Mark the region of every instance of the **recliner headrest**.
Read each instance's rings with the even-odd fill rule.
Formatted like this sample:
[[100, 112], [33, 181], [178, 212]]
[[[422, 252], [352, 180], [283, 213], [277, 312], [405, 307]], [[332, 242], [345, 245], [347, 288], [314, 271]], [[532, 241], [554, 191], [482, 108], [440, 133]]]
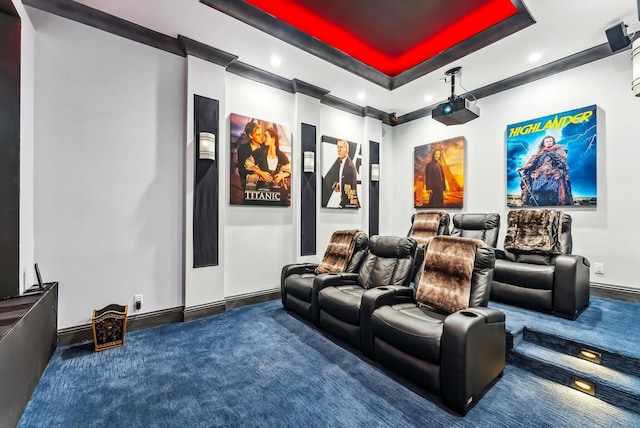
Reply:
[[565, 221], [564, 214], [560, 211], [549, 209], [541, 209], [537, 210], [513, 210], [508, 213], [507, 220], [507, 231], [504, 240], [504, 249], [513, 253], [526, 254], [537, 254], [545, 256], [555, 255], [563, 253], [562, 238], [562, 229], [567, 226], [570, 226], [570, 218]]
[[356, 251], [364, 249], [368, 247], [368, 244], [369, 240], [368, 236], [365, 232], [361, 231], [359, 232], [361, 233], [356, 234], [354, 251]]
[[379, 257], [392, 258], [404, 258], [414, 255], [417, 246], [415, 239], [407, 237], [385, 236], [375, 235], [369, 238], [369, 248], [372, 253]]
[[416, 239], [418, 243], [423, 244], [425, 243], [433, 237], [439, 235], [449, 235], [449, 225], [450, 219], [448, 213], [441, 211], [423, 211], [412, 215], [411, 220], [411, 225], [408, 236]]
[[455, 214], [453, 217], [453, 225], [455, 229], [476, 230], [484, 230], [499, 227], [500, 221], [500, 216], [497, 214], [482, 214], [467, 213], [463, 214]]

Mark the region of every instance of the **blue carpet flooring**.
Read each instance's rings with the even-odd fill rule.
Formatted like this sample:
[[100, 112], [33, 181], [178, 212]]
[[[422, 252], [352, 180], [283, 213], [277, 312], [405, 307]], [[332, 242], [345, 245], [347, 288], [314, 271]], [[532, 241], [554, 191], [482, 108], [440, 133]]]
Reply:
[[504, 375], [464, 418], [442, 407], [438, 399], [388, 375], [384, 369], [335, 343], [325, 334], [283, 311], [280, 300], [230, 310], [221, 315], [184, 323], [170, 324], [128, 333], [123, 347], [98, 353], [93, 352], [91, 343], [57, 349], [19, 422], [19, 427], [92, 427], [113, 426], [146, 427], [522, 427], [640, 427], [640, 414], [622, 410], [582, 393], [535, 376], [514, 366], [507, 366]]
[[598, 297], [591, 297], [590, 304], [575, 321], [567, 320], [550, 315], [490, 301], [489, 306], [507, 313], [506, 329], [511, 332], [519, 330], [524, 326], [560, 337], [590, 344], [620, 354], [640, 359], [640, 304]]

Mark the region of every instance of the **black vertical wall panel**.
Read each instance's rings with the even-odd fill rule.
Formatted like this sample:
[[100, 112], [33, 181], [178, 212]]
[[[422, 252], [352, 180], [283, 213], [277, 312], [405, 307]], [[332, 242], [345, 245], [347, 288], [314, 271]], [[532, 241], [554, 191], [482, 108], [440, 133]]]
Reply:
[[[194, 150], [195, 162], [193, 221], [193, 243], [194, 267], [217, 266], [219, 262], [219, 169], [218, 165], [219, 141], [219, 101], [200, 96], [194, 94]], [[199, 141], [198, 136], [200, 132], [207, 132], [215, 134], [215, 161], [207, 159], [199, 159]]]
[[19, 18], [0, 13], [0, 298], [19, 294], [20, 281], [19, 266], [19, 237], [20, 175], [20, 73], [21, 49], [20, 22]]
[[[301, 241], [301, 255], [316, 255], [316, 206], [317, 202], [316, 191], [316, 172], [317, 162], [316, 160], [313, 173], [308, 173], [302, 172], [301, 183], [301, 221], [300, 225]], [[303, 123], [301, 125], [301, 152], [299, 158], [302, 166], [304, 164], [304, 152], [309, 151], [316, 152], [316, 126]]]
[[[379, 233], [379, 182], [375, 182], [370, 179], [369, 182], [369, 236], [378, 235]], [[379, 142], [369, 141], [370, 160], [370, 164], [380, 164], [379, 147]], [[369, 171], [371, 171], [370, 167]]]

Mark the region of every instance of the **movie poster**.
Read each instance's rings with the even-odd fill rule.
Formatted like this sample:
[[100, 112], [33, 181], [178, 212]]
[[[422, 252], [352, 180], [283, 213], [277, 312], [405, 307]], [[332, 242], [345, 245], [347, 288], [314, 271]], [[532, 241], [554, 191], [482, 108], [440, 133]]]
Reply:
[[506, 134], [507, 150], [507, 206], [512, 207], [541, 207], [570, 205], [577, 206], [596, 206], [597, 200], [596, 162], [597, 134], [596, 106], [593, 105], [506, 126]]
[[362, 162], [362, 149], [360, 144], [341, 139], [326, 136], [322, 136], [322, 207], [333, 208], [358, 209], [360, 205], [358, 196], [361, 191], [361, 179], [360, 170]]
[[276, 123], [232, 113], [230, 117], [230, 204], [237, 205], [289, 206], [291, 197], [291, 153], [292, 149], [291, 134], [288, 127]]
[[466, 139], [462, 136], [414, 147], [414, 208], [462, 208], [464, 200], [464, 164]]

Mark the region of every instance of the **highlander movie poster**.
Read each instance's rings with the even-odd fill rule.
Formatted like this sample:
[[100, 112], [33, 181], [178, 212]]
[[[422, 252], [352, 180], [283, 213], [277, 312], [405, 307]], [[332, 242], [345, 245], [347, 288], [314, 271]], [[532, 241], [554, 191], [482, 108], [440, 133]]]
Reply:
[[327, 136], [322, 136], [322, 207], [331, 208], [359, 209], [360, 205], [358, 196], [361, 192], [361, 179], [360, 170], [362, 162], [362, 149], [360, 144]]
[[597, 204], [596, 158], [597, 138], [597, 122], [596, 118], [597, 106], [593, 105], [506, 126], [506, 134], [507, 150], [507, 206], [512, 207], [541, 207], [571, 205], [576, 206], [593, 206]]
[[465, 148], [466, 140], [463, 136], [414, 147], [414, 208], [462, 208], [464, 200], [464, 168]]
[[289, 206], [291, 193], [291, 153], [292, 149], [291, 134], [288, 127], [276, 123], [232, 113], [230, 117], [230, 204], [237, 205]]

